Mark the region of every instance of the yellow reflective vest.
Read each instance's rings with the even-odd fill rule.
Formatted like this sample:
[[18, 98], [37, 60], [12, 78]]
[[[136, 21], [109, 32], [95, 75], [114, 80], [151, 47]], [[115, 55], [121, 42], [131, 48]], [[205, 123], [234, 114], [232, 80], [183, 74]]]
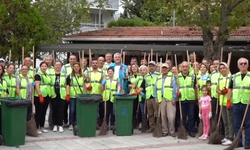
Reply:
[[194, 87], [195, 79], [195, 75], [191, 73], [189, 73], [189, 75], [184, 78], [182, 74], [180, 73], [178, 74], [179, 80], [179, 90], [181, 94], [181, 98], [180, 99], [181, 101], [190, 100], [195, 100], [195, 91]]
[[117, 93], [117, 90], [118, 78], [113, 77], [115, 78], [112, 79], [112, 82], [109, 77], [106, 79], [107, 81], [105, 85], [105, 90], [103, 92], [103, 101], [106, 101], [111, 100], [109, 101], [114, 102], [114, 97], [113, 95]]
[[[161, 102], [162, 101], [162, 97], [163, 97], [167, 100], [168, 100], [172, 101], [173, 99], [173, 87], [172, 82], [174, 79], [174, 75], [170, 72], [169, 71], [167, 75], [166, 75], [164, 83], [162, 83], [162, 79], [163, 77], [164, 76], [160, 75], [157, 77], [156, 86], [157, 98], [158, 102]], [[162, 92], [162, 85], [164, 85], [163, 89], [164, 91], [164, 95]]]

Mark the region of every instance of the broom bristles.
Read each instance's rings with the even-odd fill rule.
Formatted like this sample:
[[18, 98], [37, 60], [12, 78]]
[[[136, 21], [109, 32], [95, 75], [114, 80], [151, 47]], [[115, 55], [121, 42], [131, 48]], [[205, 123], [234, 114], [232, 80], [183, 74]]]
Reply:
[[102, 126], [101, 126], [99, 134], [100, 136], [108, 134], [107, 133], [107, 124], [106, 120], [105, 122], [106, 118], [103, 122]]
[[187, 133], [185, 128], [183, 124], [181, 124], [178, 130], [178, 134], [177, 137], [178, 139], [182, 139], [187, 140]]
[[141, 132], [144, 133], [148, 130], [148, 127], [146, 115], [144, 115], [142, 121], [142, 123]]
[[26, 129], [26, 134], [33, 137], [37, 137], [38, 136], [36, 124], [34, 116], [32, 115], [30, 120], [27, 122]]
[[209, 139], [208, 143], [211, 144], [221, 144], [221, 137], [219, 131], [219, 127], [216, 127], [216, 130], [212, 133], [211, 134], [209, 137]]
[[242, 129], [240, 129], [236, 137], [233, 141], [231, 145], [224, 150], [233, 150], [238, 146], [240, 139], [242, 135]]
[[203, 123], [201, 119], [199, 124], [198, 131], [198, 136], [200, 137], [203, 133]]
[[160, 118], [157, 118], [157, 123], [155, 128], [153, 132], [153, 137], [158, 137], [156, 138], [162, 137], [162, 129], [160, 121]]
[[212, 126], [210, 130], [210, 134], [214, 132], [215, 132], [218, 120], [218, 114], [216, 114], [214, 118], [213, 120], [212, 118]]

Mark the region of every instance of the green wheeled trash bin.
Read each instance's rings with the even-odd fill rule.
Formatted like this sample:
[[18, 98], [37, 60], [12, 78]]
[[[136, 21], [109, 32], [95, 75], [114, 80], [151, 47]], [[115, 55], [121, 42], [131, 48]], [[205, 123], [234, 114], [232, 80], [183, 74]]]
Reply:
[[31, 105], [31, 101], [25, 100], [19, 100], [15, 98], [1, 98], [1, 102], [2, 118], [2, 133], [4, 141], [4, 145], [9, 146], [16, 146], [23, 145], [25, 144], [26, 126], [27, 111], [27, 107]]
[[80, 94], [75, 98], [77, 99], [76, 106], [76, 115], [78, 135], [80, 137], [94, 137], [96, 134], [96, 127], [97, 115], [98, 105], [101, 100], [101, 95], [91, 94]]
[[115, 99], [114, 104], [115, 115], [116, 121], [116, 126], [115, 124], [116, 130], [116, 134], [117, 136], [121, 136], [132, 135], [133, 133], [133, 127], [132, 123], [133, 119], [133, 100], [137, 97], [133, 95], [124, 94], [122, 95], [118, 94], [120, 95], [114, 95]]

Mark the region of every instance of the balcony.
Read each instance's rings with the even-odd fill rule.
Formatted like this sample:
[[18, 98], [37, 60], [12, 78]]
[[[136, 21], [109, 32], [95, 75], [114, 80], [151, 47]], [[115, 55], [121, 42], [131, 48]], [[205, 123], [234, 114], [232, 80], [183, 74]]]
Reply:
[[[80, 30], [83, 31], [89, 31], [98, 30], [99, 26], [98, 22], [97, 24], [93, 23], [81, 23], [81, 27]], [[101, 29], [105, 27], [103, 23], [99, 25], [101, 26], [100, 27]]]
[[[118, 11], [119, 9], [119, 0], [108, 0], [108, 5], [105, 5], [104, 8], [106, 10]], [[96, 4], [94, 4], [91, 6], [89, 7], [92, 9], [99, 9], [98, 6], [97, 2]], [[86, 0], [90, 3], [92, 3], [96, 0]]]

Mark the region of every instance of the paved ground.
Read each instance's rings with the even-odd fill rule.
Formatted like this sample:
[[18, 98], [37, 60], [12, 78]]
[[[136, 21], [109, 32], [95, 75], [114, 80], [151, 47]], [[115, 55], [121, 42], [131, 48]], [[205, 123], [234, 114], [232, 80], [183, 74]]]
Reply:
[[56, 133], [52, 131], [48, 133], [44, 133], [38, 137], [34, 138], [35, 137], [26, 137], [26, 144], [17, 148], [2, 146], [0, 148], [2, 150], [98, 150], [138, 150], [142, 149], [147, 150], [190, 150], [201, 150], [199, 149], [208, 150], [222, 150], [226, 147], [219, 145], [210, 145], [206, 143], [208, 142], [198, 140], [197, 138], [193, 138], [189, 137], [188, 140], [181, 140], [167, 136], [169, 137], [156, 138], [152, 137], [152, 134], [143, 134], [138, 131], [132, 136], [115, 136], [110, 132], [105, 136], [98, 136], [91, 138], [82, 138], [74, 136], [71, 131], [65, 130], [65, 133]]
[[[207, 141], [201, 141], [195, 138], [188, 137], [188, 140], [181, 140], [169, 136], [160, 138], [156, 138], [152, 137], [152, 134], [141, 133], [137, 130], [134, 130], [134, 136], [119, 136], [113, 135], [110, 130], [107, 135], [103, 136], [98, 136], [90, 138], [81, 138], [73, 135], [73, 133], [66, 128], [65, 129], [64, 133], [54, 132], [49, 129], [49, 133], [44, 133], [38, 137], [32, 137], [26, 136], [26, 144], [17, 148], [14, 147], [0, 146], [0, 150], [201, 150], [199, 149], [206, 150], [222, 150], [227, 147], [220, 145], [211, 145], [207, 144]], [[48, 126], [47, 120], [45, 126]], [[95, 134], [98, 135], [99, 131]]]

